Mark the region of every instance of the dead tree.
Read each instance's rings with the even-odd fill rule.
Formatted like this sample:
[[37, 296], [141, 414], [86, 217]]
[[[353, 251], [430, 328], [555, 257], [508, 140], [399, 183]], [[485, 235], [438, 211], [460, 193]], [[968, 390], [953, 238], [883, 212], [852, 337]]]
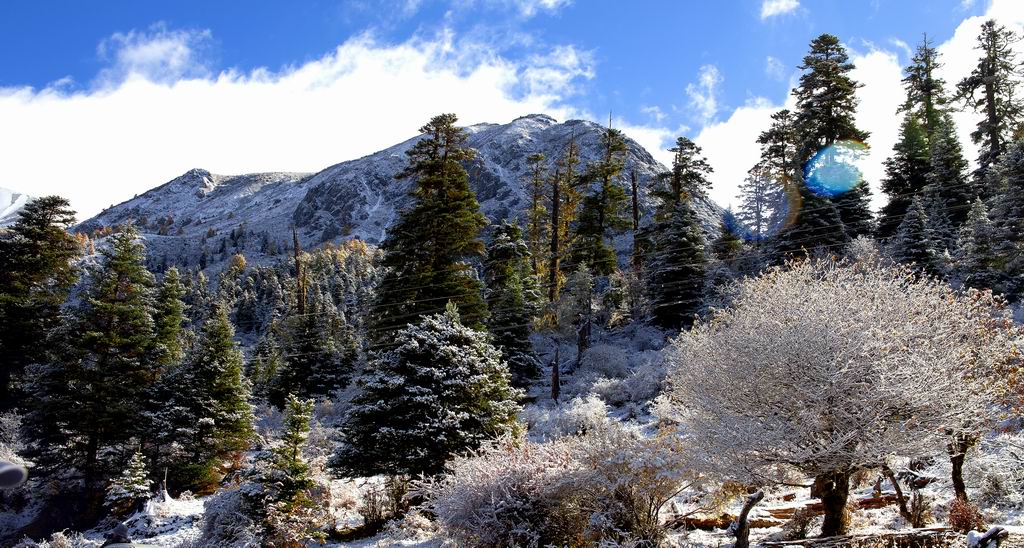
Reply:
[[730, 525], [729, 532], [736, 537], [734, 548], [749, 548], [749, 531], [748, 516], [753, 507], [764, 498], [764, 492], [759, 490], [747, 497], [740, 513], [735, 521]]

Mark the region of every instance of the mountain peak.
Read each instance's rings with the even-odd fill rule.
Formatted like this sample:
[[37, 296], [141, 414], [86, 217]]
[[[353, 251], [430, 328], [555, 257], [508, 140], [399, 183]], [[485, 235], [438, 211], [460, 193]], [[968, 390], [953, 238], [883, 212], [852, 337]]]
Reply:
[[[150, 238], [150, 256], [156, 261], [185, 266], [216, 264], [241, 251], [252, 261], [278, 253], [291, 246], [292, 228], [296, 228], [303, 247], [308, 249], [326, 242], [357, 238], [380, 243], [401, 211], [411, 205], [412, 180], [395, 178], [409, 160], [401, 152], [416, 141], [417, 137], [364, 157], [336, 164], [315, 174], [267, 173], [232, 176], [216, 175], [202, 169], [193, 169], [169, 182], [110, 209], [79, 225], [84, 230], [117, 225], [132, 218]], [[478, 124], [469, 127], [467, 145], [478, 152], [466, 167], [482, 211], [494, 224], [507, 219], [519, 219], [529, 203], [529, 155], [544, 154], [550, 167], [563, 153], [572, 139], [580, 148], [580, 168], [600, 158], [602, 125], [582, 120], [559, 122], [546, 114], [530, 114], [503, 124]], [[639, 183], [641, 209], [649, 212], [653, 206], [648, 187], [667, 169], [639, 144], [627, 137], [626, 172], [635, 172]], [[720, 208], [709, 202], [698, 203], [698, 211], [711, 231], [717, 229]], [[628, 239], [617, 242], [618, 247], [628, 246]], [[628, 190], [629, 180], [617, 181]]]

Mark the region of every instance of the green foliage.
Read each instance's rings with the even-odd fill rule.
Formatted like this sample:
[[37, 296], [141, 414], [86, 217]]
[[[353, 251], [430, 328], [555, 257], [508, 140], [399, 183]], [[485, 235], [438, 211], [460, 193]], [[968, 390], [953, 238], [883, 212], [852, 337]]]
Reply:
[[930, 170], [930, 154], [927, 134], [916, 114], [907, 113], [901, 125], [899, 139], [894, 147], [894, 152], [885, 162], [885, 177], [882, 181], [882, 191], [889, 196], [889, 200], [881, 210], [877, 234], [881, 238], [888, 238], [894, 235], [914, 196], [922, 191], [927, 182], [927, 176]]
[[924, 208], [920, 197], [915, 197], [910, 206], [890, 244], [890, 252], [894, 260], [900, 263], [911, 265], [914, 269], [928, 274], [935, 275], [939, 273], [938, 262], [938, 252], [936, 248], [934, 235], [929, 225], [929, 220]]
[[593, 183], [591, 191], [582, 201], [575, 230], [570, 256], [574, 264], [585, 264], [599, 275], [607, 275], [614, 271], [617, 261], [615, 250], [607, 240], [616, 233], [631, 227], [631, 221], [627, 214], [626, 205], [629, 198], [624, 188], [616, 183], [624, 167], [624, 154], [628, 149], [621, 131], [608, 127], [601, 139], [604, 154], [600, 160], [588, 165], [582, 180]]
[[180, 274], [176, 267], [171, 267], [165, 274], [156, 297], [154, 319], [155, 335], [154, 339], [156, 358], [156, 363], [164, 367], [179, 363], [184, 355], [183, 334], [183, 327], [187, 319], [185, 315], [186, 306], [183, 300], [185, 293]]
[[705, 279], [707, 267], [706, 240], [689, 200], [676, 205], [669, 218], [661, 223], [648, 273], [648, 290], [653, 322], [659, 326], [673, 330], [692, 324], [695, 316], [703, 306]]
[[490, 313], [488, 327], [493, 337], [493, 344], [499, 349], [516, 385], [522, 386], [539, 373], [539, 364], [529, 338], [533, 321], [539, 310], [541, 298], [536, 279], [531, 272], [530, 263], [531, 256], [527, 244], [523, 241], [521, 229], [517, 225], [506, 223], [497, 226], [487, 249], [487, 260], [485, 264], [486, 298]]
[[74, 212], [66, 199], [56, 196], [47, 196], [29, 202], [20, 212], [16, 223], [5, 233], [0, 233], [0, 356], [0, 409], [10, 408], [16, 403], [11, 388], [11, 379], [21, 373], [27, 364], [47, 362], [50, 347], [47, 336], [61, 324], [60, 308], [78, 277], [78, 271], [73, 262], [81, 253], [81, 246], [66, 230], [75, 223]]
[[356, 397], [341, 429], [343, 442], [330, 464], [343, 477], [359, 477], [380, 474], [432, 474], [440, 471], [451, 456], [477, 448], [483, 441], [516, 430], [519, 392], [510, 386], [509, 374], [499, 351], [488, 342], [486, 335], [462, 325], [453, 305], [443, 314], [430, 316], [396, 334], [393, 347], [376, 356], [359, 382], [363, 390]]
[[481, 296], [482, 286], [468, 260], [482, 255], [484, 246], [478, 235], [487, 222], [468, 183], [468, 175], [462, 164], [474, 158], [474, 151], [465, 147], [466, 133], [455, 125], [457, 119], [452, 113], [433, 117], [420, 131], [424, 136], [408, 151], [409, 165], [401, 174], [415, 180], [414, 205], [404, 212], [390, 229], [382, 247], [385, 253], [383, 264], [387, 269], [378, 290], [378, 300], [371, 318], [372, 339], [379, 342], [391, 339], [395, 332], [422, 316], [441, 311], [448, 301], [456, 302], [468, 326], [481, 327], [486, 319], [486, 307]]
[[222, 465], [234, 455], [248, 447], [253, 434], [253, 409], [249, 403], [250, 383], [242, 374], [242, 355], [233, 339], [234, 332], [224, 305], [220, 303], [205, 322], [198, 345], [184, 363], [165, 374], [154, 389], [154, 401], [148, 414], [152, 431], [147, 438], [156, 441], [158, 464], [170, 470], [171, 484], [177, 489], [187, 489], [196, 492], [209, 492], [223, 474]]

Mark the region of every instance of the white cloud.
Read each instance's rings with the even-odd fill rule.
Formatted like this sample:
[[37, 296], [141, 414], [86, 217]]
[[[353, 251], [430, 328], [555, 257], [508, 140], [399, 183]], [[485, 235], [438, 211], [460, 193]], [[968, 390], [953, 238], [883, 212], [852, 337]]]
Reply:
[[689, 106], [696, 120], [703, 125], [710, 123], [715, 117], [720, 107], [718, 97], [720, 92], [719, 88], [723, 79], [716, 65], [702, 65], [699, 70], [697, 83], [689, 83], [686, 88], [686, 94], [689, 99]]
[[711, 198], [723, 207], [738, 206], [737, 193], [738, 186], [746, 176], [747, 172], [759, 159], [759, 148], [756, 142], [757, 136], [770, 125], [770, 116], [783, 106], [772, 104], [768, 99], [756, 98], [734, 110], [727, 120], [704, 127], [694, 140], [703, 150], [705, 156], [714, 169], [711, 179], [713, 185], [710, 194]]
[[785, 75], [786, 69], [784, 64], [777, 58], [770, 55], [766, 57], [765, 72], [768, 76], [775, 80], [781, 81], [785, 79]]
[[562, 101], [594, 71], [586, 54], [567, 46], [518, 62], [509, 61], [485, 45], [458, 43], [450, 34], [389, 45], [365, 35], [350, 39], [323, 57], [279, 72], [261, 68], [244, 74], [232, 71], [204, 74], [192, 47], [197, 37], [208, 40], [208, 32], [182, 34], [165, 30], [120, 35], [105, 42], [104, 51], [114, 63], [99, 87], [70, 92], [62, 88], [0, 88], [0, 145], [4, 158], [0, 185], [36, 195], [59, 194], [69, 197], [83, 218], [198, 166], [223, 175], [261, 171], [316, 171], [334, 163], [368, 154], [415, 135], [416, 129], [434, 113], [456, 112], [463, 124], [506, 121], [527, 113], [544, 112], [560, 118], [580, 115]]
[[793, 12], [799, 7], [799, 0], [763, 0], [762, 2], [760, 16], [762, 20], [772, 17]]
[[125, 33], [116, 33], [101, 42], [97, 48], [98, 56], [109, 63], [109, 67], [99, 73], [96, 84], [110, 86], [120, 84], [125, 78], [134, 77], [166, 83], [185, 78], [208, 76], [210, 72], [203, 54], [212, 37], [209, 30], [169, 30], [164, 23], [157, 23], [145, 31], [132, 31]]
[[[857, 66], [852, 77], [865, 85], [857, 93], [860, 102], [856, 118], [858, 126], [872, 133], [869, 139], [870, 149], [860, 166], [873, 190], [873, 206], [878, 207], [887, 200], [879, 187], [884, 172], [883, 162], [890, 154], [897, 139], [900, 118], [895, 111], [905, 96], [901, 86], [902, 66], [896, 53], [870, 46], [867, 52], [850, 51], [851, 59]], [[771, 113], [783, 107], [794, 107], [791, 96], [783, 106], [763, 100], [756, 100], [738, 108], [726, 120], [704, 127], [694, 140], [700, 145], [714, 168], [712, 197], [722, 205], [737, 204], [737, 189], [747, 171], [758, 158], [757, 135], [769, 126]], [[1019, 32], [1024, 32], [1024, 4], [1016, 0], [993, 0], [983, 16], [965, 18], [958, 26], [952, 38], [938, 46], [943, 66], [940, 72], [950, 92], [958, 81], [969, 73], [977, 62], [978, 52], [973, 49], [982, 22], [993, 17]], [[953, 112], [958, 131], [968, 157], [974, 163], [978, 149], [970, 142], [969, 136], [979, 117], [971, 112]], [[1024, 59], [1024, 41], [1016, 46]]]
[[504, 0], [517, 7], [521, 15], [525, 17], [531, 17], [541, 11], [554, 12], [562, 8], [571, 4], [572, 0]]
[[642, 106], [640, 109], [641, 112], [645, 114], [651, 118], [657, 123], [661, 123], [667, 116], [660, 107], [656, 106]]

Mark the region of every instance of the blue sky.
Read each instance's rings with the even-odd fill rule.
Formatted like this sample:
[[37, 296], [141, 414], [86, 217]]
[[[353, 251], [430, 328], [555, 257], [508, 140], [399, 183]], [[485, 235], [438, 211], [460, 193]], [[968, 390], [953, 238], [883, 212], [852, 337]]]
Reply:
[[924, 31], [944, 46], [951, 82], [971, 65], [971, 31], [988, 14], [1019, 28], [1024, 21], [1024, 3], [1013, 0], [852, 1], [826, 0], [651, 1], [573, 0], [430, 0], [245, 2], [185, 1], [167, 2], [95, 1], [9, 1], [0, 6], [0, 154], [6, 156], [0, 186], [35, 194], [62, 192], [86, 215], [163, 182], [194, 166], [225, 173], [268, 170], [311, 171], [373, 151], [408, 137], [431, 112], [456, 111], [467, 122], [504, 122], [526, 112], [543, 111], [558, 117], [605, 119], [610, 111], [619, 125], [655, 153], [681, 133], [704, 145], [717, 172], [715, 199], [727, 204], [756, 150], [752, 142], [772, 111], [783, 106], [809, 40], [823, 32], [836, 33], [851, 50], [864, 82], [863, 125], [876, 136], [866, 175], [876, 178], [894, 139], [901, 67]]

